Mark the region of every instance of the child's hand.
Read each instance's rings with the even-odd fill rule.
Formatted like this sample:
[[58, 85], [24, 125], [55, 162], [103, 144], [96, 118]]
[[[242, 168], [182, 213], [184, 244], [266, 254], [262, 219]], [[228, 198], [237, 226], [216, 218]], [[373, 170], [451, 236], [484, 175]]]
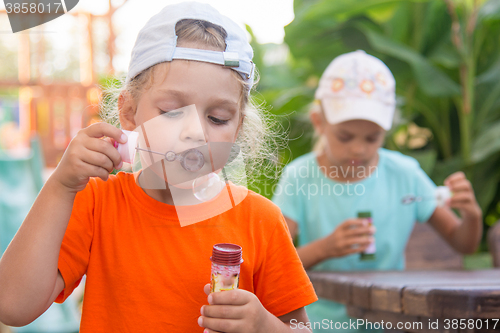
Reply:
[[267, 333], [273, 331], [266, 328], [272, 326], [271, 322], [273, 318], [279, 320], [266, 310], [262, 305], [256, 295], [245, 290], [237, 289], [213, 293], [210, 294], [210, 283], [203, 288], [208, 297], [209, 305], [202, 306], [201, 311], [202, 316], [199, 317], [198, 324], [207, 329], [203, 332], [212, 333], [216, 332], [233, 333], [251, 333], [263, 332]]
[[83, 190], [88, 182], [90, 177], [98, 177], [105, 181], [108, 179], [109, 174], [114, 168], [119, 169], [122, 164], [120, 155], [109, 139], [105, 140], [99, 139], [105, 136], [121, 143], [125, 143], [127, 139], [126, 135], [119, 129], [107, 123], [97, 123], [79, 131], [77, 135], [73, 138], [66, 150], [59, 164], [51, 177], [71, 191], [77, 192]]
[[370, 226], [367, 220], [362, 218], [353, 218], [345, 221], [336, 228], [331, 234], [324, 238], [322, 240], [325, 258], [341, 257], [352, 254], [364, 251], [374, 240], [373, 234], [375, 233], [375, 226]]
[[447, 205], [452, 208], [458, 209], [463, 219], [474, 219], [481, 218], [482, 212], [476, 200], [471, 183], [467, 180], [465, 174], [462, 172], [456, 172], [446, 178], [443, 184], [448, 187], [453, 194], [451, 198], [447, 201]]

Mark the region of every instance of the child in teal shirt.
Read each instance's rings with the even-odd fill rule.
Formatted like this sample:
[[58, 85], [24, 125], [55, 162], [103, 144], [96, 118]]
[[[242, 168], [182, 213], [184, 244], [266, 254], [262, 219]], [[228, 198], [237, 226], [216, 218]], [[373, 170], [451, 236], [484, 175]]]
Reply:
[[[436, 186], [420, 167], [416, 160], [400, 153], [381, 148], [387, 130], [391, 128], [395, 105], [395, 82], [391, 72], [380, 60], [361, 51], [357, 51], [336, 57], [324, 72], [316, 92], [316, 108], [311, 114], [311, 120], [320, 138], [320, 149], [297, 158], [286, 167], [274, 193], [273, 201], [280, 207], [293, 237], [297, 237], [297, 250], [305, 268], [314, 270], [347, 271], [372, 270], [403, 270], [405, 262], [404, 251], [415, 222], [429, 222], [453, 248], [462, 253], [473, 253], [478, 246], [482, 232], [482, 213], [477, 203], [470, 183], [462, 172], [453, 173], [444, 181], [454, 195], [440, 208], [434, 199]], [[321, 322], [325, 319], [335, 322], [350, 322], [343, 305], [320, 298], [317, 302], [306, 307], [311, 324], [321, 330]], [[372, 260], [360, 260], [360, 253], [373, 246], [374, 242], [376, 254]], [[358, 212], [371, 212], [373, 224], [369, 224], [366, 218], [357, 218]], [[402, 200], [410, 195], [424, 200], [406, 204]], [[460, 214], [460, 219], [450, 209], [456, 208]]]

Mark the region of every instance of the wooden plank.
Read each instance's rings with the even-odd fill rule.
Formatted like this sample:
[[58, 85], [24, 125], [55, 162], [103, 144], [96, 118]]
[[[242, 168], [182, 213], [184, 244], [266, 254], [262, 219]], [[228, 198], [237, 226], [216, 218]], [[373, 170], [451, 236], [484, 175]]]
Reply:
[[375, 310], [397, 312], [403, 312], [403, 306], [401, 300], [403, 289], [409, 286], [430, 285], [436, 284], [436, 277], [447, 284], [456, 279], [459, 279], [461, 274], [454, 271], [448, 271], [437, 273], [435, 272], [421, 271], [410, 272], [400, 271], [398, 272], [372, 272], [368, 274], [359, 273], [352, 277], [352, 285], [351, 290], [353, 296], [351, 304], [369, 309]]
[[[308, 274], [318, 296], [330, 300], [345, 304], [351, 304], [353, 301], [353, 284], [356, 282], [357, 291], [356, 296], [359, 302], [360, 302], [367, 306], [366, 300], [368, 296], [369, 289], [371, 282], [365, 286], [363, 281], [377, 281], [377, 279], [383, 281], [386, 276], [380, 276], [380, 272], [353, 272], [337, 273], [329, 272], [309, 271]], [[402, 272], [394, 272], [398, 274]]]
[[352, 296], [350, 304], [368, 309], [372, 308], [371, 307], [371, 289], [373, 282], [369, 280], [357, 280], [352, 282], [351, 289], [351, 294]]
[[371, 304], [370, 309], [374, 310], [398, 312], [403, 312], [402, 293], [405, 288], [425, 286], [455, 286], [460, 289], [463, 285], [487, 283], [496, 284], [500, 287], [500, 272], [476, 271], [450, 271], [434, 272], [420, 271], [413, 274], [409, 272], [401, 272], [401, 274], [391, 274], [388, 278], [381, 282], [374, 282], [371, 287]]
[[403, 313], [402, 306], [401, 297], [403, 288], [399, 286], [389, 286], [385, 287], [377, 286], [373, 285], [371, 289], [371, 300], [370, 309], [374, 310], [394, 312], [397, 313]]
[[402, 295], [404, 313], [408, 315], [438, 318], [499, 318], [500, 310], [500, 289], [498, 283], [494, 284], [486, 284], [454, 286], [426, 286], [405, 288]]
[[428, 272], [416, 272], [410, 273], [402, 271], [400, 272], [393, 272], [385, 276], [379, 276], [373, 283], [370, 289], [370, 310], [387, 311], [399, 313], [403, 312], [401, 299], [402, 291], [408, 284], [419, 284], [426, 283], [428, 274]]
[[350, 303], [351, 293], [351, 278], [346, 276], [329, 274], [329, 272], [317, 272], [310, 271], [308, 274], [311, 281], [318, 296], [323, 298], [345, 304]]
[[463, 256], [457, 252], [427, 223], [416, 223], [411, 234], [405, 250], [406, 266], [406, 270], [427, 270], [450, 269], [463, 269]]
[[[485, 284], [491, 285], [493, 290], [500, 290], [500, 270], [483, 270], [479, 271], [424, 271], [374, 272], [351, 272], [347, 273], [311, 272], [310, 276], [316, 289], [318, 296], [349, 305], [354, 305], [369, 310], [385, 311], [399, 313], [403, 313], [411, 305], [403, 302], [403, 292], [415, 288], [448, 288], [466, 296], [468, 292], [464, 287]], [[427, 312], [426, 307], [433, 306], [423, 299], [416, 303], [412, 301], [411, 306], [418, 309], [416, 313], [429, 316], [431, 312]]]

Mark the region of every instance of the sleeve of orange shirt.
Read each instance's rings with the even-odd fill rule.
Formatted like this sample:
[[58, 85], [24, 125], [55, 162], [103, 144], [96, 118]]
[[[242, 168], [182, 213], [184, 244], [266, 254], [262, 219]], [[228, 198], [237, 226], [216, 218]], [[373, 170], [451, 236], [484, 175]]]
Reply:
[[283, 215], [279, 212], [279, 220], [267, 241], [267, 247], [262, 264], [254, 276], [255, 286], [255, 293], [265, 308], [277, 317], [281, 316], [312, 303], [318, 299], [311, 283], [307, 275], [299, 258], [286, 225]]
[[90, 254], [90, 250], [93, 234], [95, 196], [94, 192], [95, 180], [91, 178], [85, 189], [81, 191], [76, 195], [71, 216], [63, 240], [59, 256], [58, 267], [65, 283], [65, 288], [56, 299], [55, 302], [62, 303], [73, 291], [79, 284], [84, 274], [86, 273]]

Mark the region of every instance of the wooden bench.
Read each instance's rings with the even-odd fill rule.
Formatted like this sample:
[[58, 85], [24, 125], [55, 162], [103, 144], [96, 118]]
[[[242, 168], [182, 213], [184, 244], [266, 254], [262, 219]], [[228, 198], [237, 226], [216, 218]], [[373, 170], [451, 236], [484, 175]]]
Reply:
[[[457, 252], [427, 223], [416, 223], [407, 245], [405, 253], [406, 259], [406, 270], [431, 270], [454, 269], [463, 269], [463, 255]], [[500, 221], [489, 229], [487, 237], [489, 249], [493, 259], [493, 267], [500, 267]]]

